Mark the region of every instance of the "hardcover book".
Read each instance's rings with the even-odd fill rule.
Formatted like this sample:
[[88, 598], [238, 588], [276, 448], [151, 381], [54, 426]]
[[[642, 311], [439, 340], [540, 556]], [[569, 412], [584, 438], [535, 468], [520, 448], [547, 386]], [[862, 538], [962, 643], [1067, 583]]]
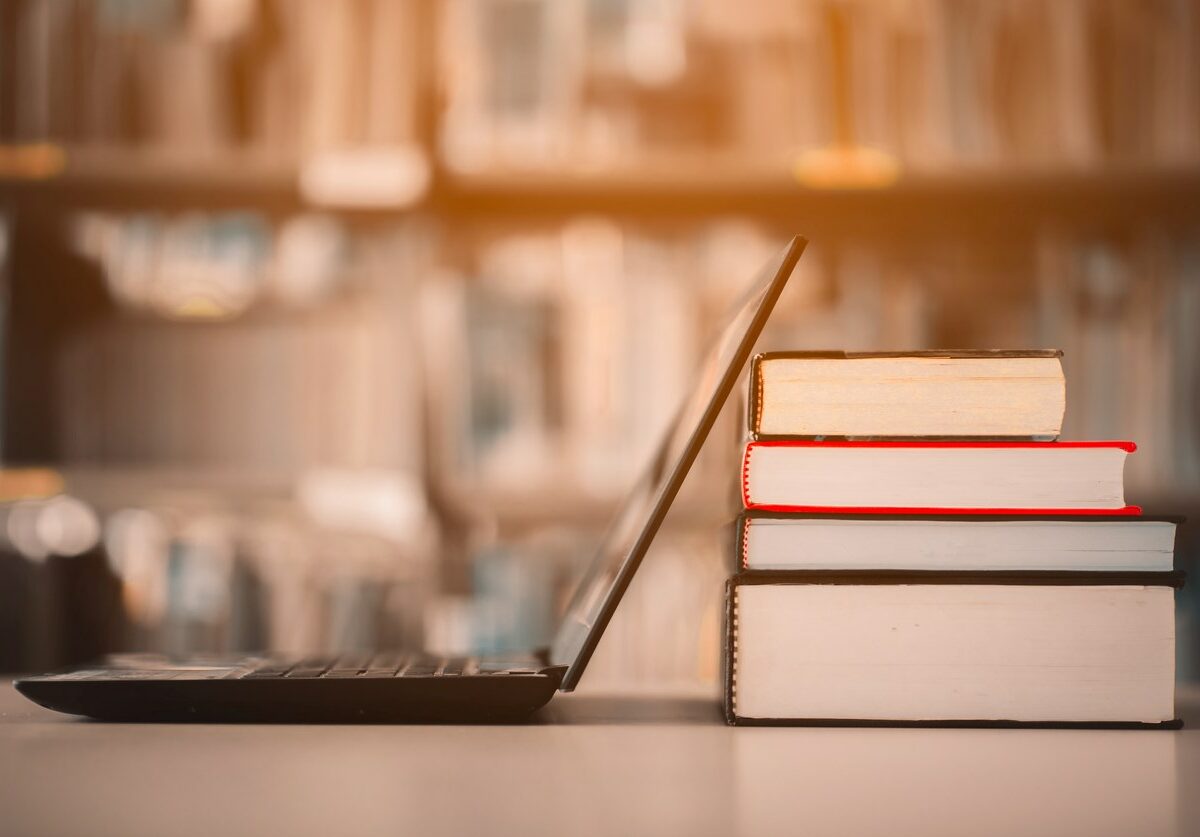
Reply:
[[924, 516], [828, 514], [796, 514], [748, 512], [739, 517], [736, 541], [736, 569], [755, 571], [827, 570], [1066, 571], [1166, 571], [1172, 570], [1177, 519], [1116, 516], [981, 515]]
[[895, 353], [790, 352], [759, 354], [751, 363], [748, 427], [755, 438], [847, 438], [869, 439], [915, 437], [955, 439], [971, 438], [1053, 440], [1060, 434], [1065, 408], [1065, 385], [1060, 351], [991, 351], [957, 352], [940, 351]]
[[780, 440], [749, 442], [742, 463], [742, 498], [747, 509], [788, 512], [848, 512], [926, 514], [1138, 514], [1141, 510], [1124, 502], [1123, 471], [1127, 454], [1137, 449], [1132, 442], [874, 442]]
[[1174, 589], [1182, 584], [1181, 573], [815, 572], [747, 573], [731, 578], [727, 585], [726, 716], [730, 724], [1178, 727], [1174, 707], [1175, 652]]

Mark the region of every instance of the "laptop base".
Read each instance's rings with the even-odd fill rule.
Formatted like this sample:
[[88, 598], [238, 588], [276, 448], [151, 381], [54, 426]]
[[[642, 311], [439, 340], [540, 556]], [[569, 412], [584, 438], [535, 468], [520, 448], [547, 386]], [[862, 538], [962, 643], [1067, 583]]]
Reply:
[[24, 696], [51, 710], [107, 721], [264, 723], [509, 723], [522, 721], [549, 701], [559, 687], [566, 667], [545, 667], [537, 671], [497, 672], [448, 676], [334, 677], [235, 677], [178, 666], [153, 669], [101, 668], [19, 679], [14, 685]]

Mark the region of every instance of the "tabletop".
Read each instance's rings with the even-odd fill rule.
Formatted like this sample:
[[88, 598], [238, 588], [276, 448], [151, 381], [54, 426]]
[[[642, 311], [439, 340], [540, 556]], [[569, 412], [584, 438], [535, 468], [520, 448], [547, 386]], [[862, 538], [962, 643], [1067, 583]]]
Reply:
[[1200, 834], [1200, 691], [1180, 692], [1181, 715], [1195, 727], [1179, 731], [815, 728], [730, 728], [723, 725], [716, 700], [695, 697], [562, 695], [528, 724], [507, 726], [143, 725], [92, 722], [58, 715], [26, 702], [6, 681], [0, 685], [0, 835], [242, 835], [470, 834], [771, 835], [1143, 835]]

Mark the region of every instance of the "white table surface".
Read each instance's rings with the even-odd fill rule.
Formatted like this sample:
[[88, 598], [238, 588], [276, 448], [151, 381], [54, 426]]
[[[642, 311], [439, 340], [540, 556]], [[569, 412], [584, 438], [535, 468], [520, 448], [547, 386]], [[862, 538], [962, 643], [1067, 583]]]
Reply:
[[532, 725], [513, 726], [139, 725], [95, 723], [58, 715], [24, 701], [6, 681], [0, 685], [0, 835], [270, 835], [441, 834], [798, 835], [1137, 835], [1200, 834], [1200, 692], [1180, 692], [1181, 715], [1196, 727], [1179, 732], [1147, 731], [729, 728], [721, 723], [716, 702], [691, 698], [600, 698], [579, 694], [557, 698]]

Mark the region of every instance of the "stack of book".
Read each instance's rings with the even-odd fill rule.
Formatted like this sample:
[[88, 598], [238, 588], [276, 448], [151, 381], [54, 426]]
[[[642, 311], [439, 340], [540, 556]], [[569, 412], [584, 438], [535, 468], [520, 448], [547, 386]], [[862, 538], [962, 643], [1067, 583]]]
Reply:
[[1183, 577], [1172, 569], [1176, 521], [1148, 518], [1124, 500], [1123, 470], [1130, 442], [1058, 442], [1065, 406], [1065, 385], [1059, 352], [923, 352], [903, 354], [769, 353], [754, 358], [751, 371], [748, 442], [742, 464], [743, 513], [738, 528], [735, 575], [727, 583], [726, 718], [732, 724], [773, 724], [1178, 726], [1174, 708], [1175, 639], [1174, 595]]

